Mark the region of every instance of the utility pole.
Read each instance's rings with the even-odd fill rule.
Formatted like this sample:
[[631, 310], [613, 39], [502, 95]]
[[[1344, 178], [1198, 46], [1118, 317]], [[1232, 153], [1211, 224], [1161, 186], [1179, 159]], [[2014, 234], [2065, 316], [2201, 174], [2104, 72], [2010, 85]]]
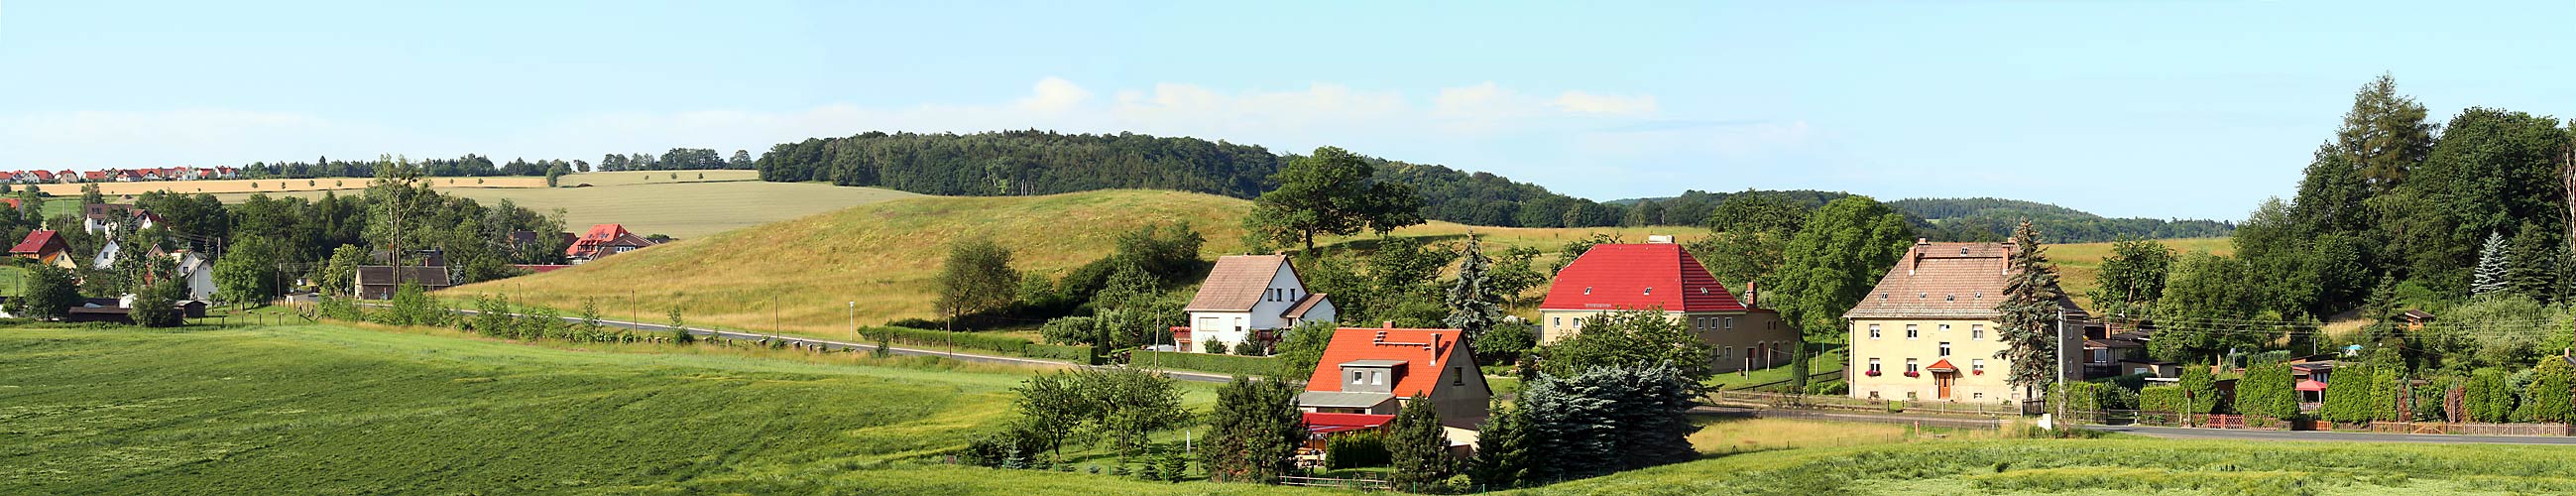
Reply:
[[855, 319], [855, 300], [849, 301], [850, 323], [854, 344], [862, 340], [859, 335], [858, 328]]
[[[2058, 351], [2057, 363], [2058, 375], [2057, 385], [2060, 391], [2064, 391], [2069, 361], [2066, 356], [2067, 352], [2066, 317], [2066, 310], [2061, 306], [2057, 313], [2058, 341], [2057, 345]], [[2064, 409], [2063, 398], [2059, 398], [2060, 401], [2054, 401], [2057, 421], [2061, 423], [2066, 422]]]

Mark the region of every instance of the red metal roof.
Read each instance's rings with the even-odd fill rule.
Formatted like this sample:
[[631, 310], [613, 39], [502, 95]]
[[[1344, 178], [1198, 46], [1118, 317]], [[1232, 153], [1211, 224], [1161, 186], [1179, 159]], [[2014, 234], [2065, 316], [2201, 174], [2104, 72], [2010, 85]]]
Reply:
[[1742, 311], [1748, 310], [1693, 257], [1676, 244], [1654, 243], [1650, 244], [1602, 244], [1593, 247], [1559, 272], [1540, 308], [1544, 310], [1598, 310], [1659, 308], [1671, 312]]
[[2313, 380], [2300, 380], [2295, 386], [2297, 391], [2323, 391], [2327, 388], [2327, 383]]
[[1463, 331], [1451, 329], [1338, 328], [1308, 382], [1307, 391], [1340, 392], [1342, 382], [1338, 380], [1341, 364], [1363, 360], [1387, 360], [1404, 362], [1404, 366], [1394, 371], [1395, 379], [1391, 392], [1395, 397], [1428, 396], [1439, 386], [1440, 367], [1447, 364], [1436, 363], [1461, 345]]
[[1307, 431], [1311, 434], [1325, 434], [1381, 428], [1393, 419], [1395, 415], [1381, 415], [1342, 413], [1324, 413], [1306, 412], [1301, 414], [1303, 422], [1307, 425]]

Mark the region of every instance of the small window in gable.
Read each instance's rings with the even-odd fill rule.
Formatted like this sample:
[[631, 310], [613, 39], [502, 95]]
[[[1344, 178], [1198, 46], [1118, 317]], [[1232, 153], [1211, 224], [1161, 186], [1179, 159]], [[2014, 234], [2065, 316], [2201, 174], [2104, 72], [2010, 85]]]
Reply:
[[1587, 295], [1591, 294], [1593, 287], [1586, 287], [1583, 291], [1583, 295]]
[[1647, 295], [1651, 295], [1653, 288], [1651, 287], [1644, 287], [1642, 294]]

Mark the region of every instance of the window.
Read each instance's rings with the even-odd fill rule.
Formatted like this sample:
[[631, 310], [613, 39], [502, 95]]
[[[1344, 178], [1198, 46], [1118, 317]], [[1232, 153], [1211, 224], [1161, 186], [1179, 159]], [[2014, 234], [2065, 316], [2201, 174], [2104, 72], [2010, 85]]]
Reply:
[[1976, 393], [1972, 393], [1972, 398], [1977, 399], [1983, 399], [1984, 396], [1982, 392], [1978, 392]]
[[1385, 372], [1381, 371], [1371, 371], [1369, 374], [1370, 385], [1385, 385]]
[[1355, 385], [1364, 384], [1364, 374], [1359, 371], [1350, 371], [1351, 379], [1351, 383]]
[[1727, 317], [1723, 319], [1723, 328], [1731, 330], [1733, 327], [1733, 317]]
[[1563, 327], [1563, 317], [1551, 317], [1551, 326], [1558, 327]]
[[1951, 356], [1951, 344], [1948, 342], [1940, 342], [1938, 345], [1938, 356], [1943, 357]]
[[1584, 318], [1578, 317], [1573, 320], [1573, 327], [1579, 328], [1583, 326]]
[[1913, 401], [1918, 399], [1918, 392], [1910, 391], [1906, 393], [1907, 401]]
[[1726, 358], [1731, 356], [1732, 346], [1726, 346], [1721, 348], [1718, 355], [1720, 359]]
[[1909, 339], [1914, 339], [1919, 337], [1919, 325], [1913, 324], [1906, 324], [1906, 337]]
[[1651, 287], [1644, 287], [1642, 294], [1647, 295], [1651, 295], [1653, 288]]
[[1582, 294], [1587, 295], [1591, 294], [1593, 287], [1585, 287]]
[[1982, 324], [1972, 324], [1971, 327], [1972, 339], [1983, 339], [1985, 332], [1985, 326]]
[[1879, 324], [1870, 324], [1868, 327], [1868, 336], [1872, 339], [1876, 339], [1881, 337], [1881, 328]]
[[1453, 380], [1453, 386], [1464, 386], [1464, 378], [1463, 367], [1453, 367], [1451, 373]]
[[1911, 373], [1919, 373], [1918, 359], [1914, 358], [1906, 358], [1906, 372]]
[[1953, 327], [1949, 324], [1938, 324], [1937, 330], [1945, 333], [1949, 331]]
[[1972, 372], [1981, 372], [1984, 370], [1983, 359], [1972, 359], [1971, 364], [1971, 368]]
[[1868, 393], [1868, 398], [1873, 399], [1878, 399], [1880, 396], [1878, 391], [1873, 390]]
[[1881, 360], [1878, 358], [1868, 358], [1868, 371], [1873, 372], [1879, 372], [1882, 370], [1881, 365]]

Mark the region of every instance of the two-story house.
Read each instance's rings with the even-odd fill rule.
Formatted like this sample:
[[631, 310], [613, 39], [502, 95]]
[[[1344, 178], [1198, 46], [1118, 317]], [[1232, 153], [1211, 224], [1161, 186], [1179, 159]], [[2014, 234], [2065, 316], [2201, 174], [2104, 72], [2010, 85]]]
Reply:
[[1642, 244], [1603, 244], [1592, 247], [1558, 273], [1539, 309], [1539, 343], [1552, 343], [1571, 337], [1606, 313], [1639, 310], [1659, 312], [1680, 323], [1713, 348], [1712, 369], [1720, 372], [1787, 364], [1795, 332], [1781, 325], [1775, 311], [1755, 308], [1735, 296], [1688, 252], [1667, 237], [1657, 236]]
[[[2012, 365], [1997, 356], [2007, 347], [1995, 322], [2011, 267], [2009, 261], [2016, 248], [2012, 243], [1935, 243], [1918, 240], [1853, 309], [1847, 312], [1850, 395], [1859, 398], [1968, 402], [1999, 402], [2028, 399], [2023, 388], [2010, 386], [2005, 379]], [[2066, 319], [2078, 321], [2090, 319], [2062, 293], [2058, 301]], [[2080, 349], [2083, 335], [2073, 327], [2060, 337], [2062, 349]], [[2075, 353], [2061, 352], [2057, 360], [2068, 376], [2077, 376]]]
[[1247, 340], [1266, 345], [1279, 339], [1278, 332], [1306, 321], [1331, 322], [1336, 321], [1336, 310], [1325, 294], [1307, 291], [1288, 255], [1235, 255], [1221, 257], [1184, 310], [1188, 315], [1188, 326], [1174, 338], [1182, 351], [1201, 352], [1211, 341], [1229, 349]]
[[1297, 401], [1304, 412], [1391, 415], [1397, 413], [1404, 403], [1418, 396], [1432, 402], [1443, 426], [1473, 431], [1486, 418], [1491, 392], [1460, 329], [1398, 329], [1389, 324], [1386, 328], [1338, 328]]

